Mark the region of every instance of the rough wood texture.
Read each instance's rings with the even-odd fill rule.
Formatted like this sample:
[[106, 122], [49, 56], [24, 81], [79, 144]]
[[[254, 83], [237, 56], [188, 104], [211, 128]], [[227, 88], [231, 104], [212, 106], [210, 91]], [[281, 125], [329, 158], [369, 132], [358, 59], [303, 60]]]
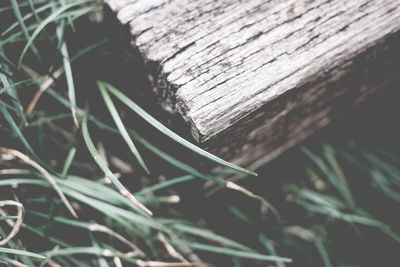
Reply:
[[362, 102], [367, 96], [399, 77], [400, 45], [400, 0], [356, 0], [350, 1], [328, 0], [254, 0], [248, 1], [226, 0], [222, 1], [212, 0], [196, 1], [192, 0], [105, 0], [123, 24], [129, 24], [132, 36], [132, 44], [142, 55], [153, 76], [154, 88], [163, 100], [163, 107], [172, 112], [178, 112], [187, 121], [194, 139], [213, 152], [236, 163], [255, 168], [259, 166], [327, 124], [350, 107]]

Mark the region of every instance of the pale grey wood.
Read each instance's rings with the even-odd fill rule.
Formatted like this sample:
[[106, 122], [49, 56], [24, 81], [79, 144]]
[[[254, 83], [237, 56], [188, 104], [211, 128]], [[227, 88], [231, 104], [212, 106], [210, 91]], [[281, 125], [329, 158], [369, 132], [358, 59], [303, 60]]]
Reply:
[[[268, 1], [206, 0], [202, 1], [186, 0], [105, 0], [123, 24], [129, 24], [132, 37], [132, 45], [140, 52], [153, 75], [154, 88], [163, 100], [163, 107], [172, 112], [179, 112], [188, 124], [194, 139], [215, 153], [245, 166], [257, 167], [274, 157], [327, 124], [342, 113], [336, 99], [346, 99], [343, 110], [358, 103], [396, 77], [396, 67], [391, 68], [373, 84], [366, 82], [358, 71], [365, 67], [379, 71], [379, 64], [385, 64], [379, 57], [391, 60], [389, 53], [399, 53], [389, 48], [399, 45], [400, 15], [400, 0], [313, 0], [274, 0]], [[356, 63], [365, 59], [364, 66]], [[354, 77], [358, 77], [359, 82], [354, 82]]]

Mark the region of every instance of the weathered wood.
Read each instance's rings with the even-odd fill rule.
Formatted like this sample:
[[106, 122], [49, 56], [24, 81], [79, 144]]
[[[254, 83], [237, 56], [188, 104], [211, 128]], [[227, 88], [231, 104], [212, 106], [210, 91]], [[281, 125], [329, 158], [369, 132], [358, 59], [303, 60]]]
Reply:
[[400, 46], [400, 0], [355, 0], [351, 1], [329, 0], [258, 0], [246, 1], [226, 0], [222, 1], [212, 0], [197, 1], [189, 0], [105, 0], [123, 24], [129, 24], [132, 36], [132, 44], [142, 55], [153, 76], [154, 89], [163, 100], [163, 107], [172, 112], [177, 112], [187, 121], [194, 139], [211, 151], [238, 164], [255, 168], [297, 143], [345, 112], [349, 108], [360, 103], [369, 95], [399, 77]]

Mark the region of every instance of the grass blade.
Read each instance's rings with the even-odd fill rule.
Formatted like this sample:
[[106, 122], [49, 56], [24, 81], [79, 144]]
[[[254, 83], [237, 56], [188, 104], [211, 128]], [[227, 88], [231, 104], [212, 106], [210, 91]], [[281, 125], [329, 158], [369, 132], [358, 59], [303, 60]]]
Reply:
[[[11, 4], [15, 15], [26, 38], [26, 40], [28, 40], [30, 39], [29, 32], [24, 22], [24, 20], [22, 16], [20, 11], [19, 6], [16, 0], [11, 0]], [[31, 47], [32, 51], [39, 61], [41, 62], [41, 59], [38, 51], [36, 47], [33, 44], [29, 47]]]
[[277, 256], [273, 256], [265, 255], [259, 253], [243, 251], [226, 248], [224, 248], [193, 242], [189, 242], [181, 240], [174, 240], [171, 242], [178, 244], [182, 244], [194, 249], [215, 253], [228, 255], [238, 257], [264, 261], [283, 262], [292, 262], [292, 259]]
[[87, 114], [83, 119], [82, 124], [82, 134], [87, 147], [91, 155], [99, 167], [112, 182], [123, 196], [127, 197], [131, 202], [141, 210], [150, 215], [153, 213], [148, 209], [133, 196], [122, 184], [115, 176], [107, 166], [107, 164], [103, 161], [101, 157], [97, 151], [90, 137], [87, 124], [88, 116]]
[[73, 7], [81, 4], [81, 2], [76, 2], [61, 7], [54, 12], [39, 24], [34, 32], [27, 42], [21, 53], [19, 60], [18, 67], [21, 67], [22, 61], [29, 48], [32, 44], [35, 39], [42, 30], [50, 23], [56, 19], [61, 14], [67, 10]]
[[46, 257], [38, 254], [26, 251], [13, 249], [8, 248], [0, 247], [0, 253], [13, 254], [18, 255], [22, 255], [32, 257], [43, 259], [47, 258]]
[[69, 152], [64, 164], [63, 169], [61, 175], [62, 178], [65, 178], [67, 174], [72, 162], [76, 152], [76, 148], [74, 147], [72, 147]]
[[76, 110], [75, 108], [76, 104], [75, 89], [70, 60], [69, 56], [66, 42], [63, 38], [64, 26], [64, 21], [61, 21], [57, 27], [56, 32], [58, 40], [61, 45], [60, 50], [63, 59], [63, 63], [65, 74], [68, 90], [68, 97], [71, 104], [72, 105], [71, 110], [73, 120], [76, 126], [79, 127], [78, 122], [76, 115]]
[[170, 138], [189, 149], [198, 154], [206, 158], [219, 164], [236, 170], [244, 173], [256, 176], [258, 175], [254, 172], [228, 162], [200, 148], [189, 142], [172, 131], [158, 121], [125, 95], [111, 85], [101, 81], [97, 82], [101, 84], [106, 88], [115, 96], [130, 108], [141, 117], [161, 132]]
[[124, 140], [128, 146], [134, 156], [135, 156], [139, 163], [146, 172], [148, 174], [150, 173], [148, 168], [144, 162], [136, 147], [133, 142], [128, 133], [110, 97], [106, 89], [105, 88], [103, 83], [98, 82], [97, 84], [104, 100], [108, 109]]
[[5, 106], [1, 104], [0, 105], [0, 113], [2, 113], [6, 120], [9, 124], [11, 128], [16, 135], [20, 140], [21, 142], [29, 152], [35, 159], [39, 159], [33, 149], [25, 138], [22, 133]]
[[204, 238], [213, 241], [218, 242], [221, 244], [245, 251], [254, 252], [254, 250], [250, 249], [250, 248], [230, 239], [216, 234], [215, 233], [208, 230], [204, 230], [200, 228], [194, 227], [187, 225], [177, 224], [172, 227], [184, 233], [190, 234]]

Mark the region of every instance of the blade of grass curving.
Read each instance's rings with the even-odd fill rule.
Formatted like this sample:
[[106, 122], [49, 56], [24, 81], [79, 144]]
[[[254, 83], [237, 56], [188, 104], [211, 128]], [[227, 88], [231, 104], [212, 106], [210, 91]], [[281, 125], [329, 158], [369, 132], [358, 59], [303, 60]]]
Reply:
[[29, 79], [25, 80], [24, 80], [17, 82], [13, 83], [3, 87], [4, 88], [0, 89], [0, 95], [7, 92], [8, 91], [13, 88], [15, 88], [21, 85], [26, 84], [32, 81]]
[[74, 62], [75, 60], [88, 53], [103, 45], [104, 44], [110, 40], [107, 38], [104, 39], [99, 41], [95, 43], [89, 45], [85, 47], [80, 49], [70, 58], [71, 62]]
[[324, 143], [323, 148], [324, 155], [327, 161], [331, 168], [334, 172], [334, 174], [329, 174], [332, 175], [331, 181], [332, 180], [336, 180], [335, 184], [337, 189], [340, 193], [347, 204], [353, 210], [356, 206], [355, 202], [350, 189], [349, 185], [340, 165], [337, 162], [335, 153], [332, 147]]
[[17, 111], [18, 116], [20, 117], [24, 125], [26, 125], [28, 124], [26, 120], [26, 118], [24, 114], [22, 105], [20, 101], [15, 87], [10, 84], [7, 78], [4, 74], [0, 73], [0, 80], [6, 88], [7, 87], [11, 87], [8, 93], [12, 98], [12, 101]]
[[129, 133], [132, 135], [134, 139], [140, 143], [146, 148], [151, 151], [155, 154], [176, 167], [198, 177], [215, 183], [221, 185], [225, 187], [242, 193], [249, 197], [257, 200], [261, 202], [264, 206], [268, 208], [278, 217], [280, 217], [276, 209], [265, 199], [260, 196], [255, 194], [243, 187], [233, 182], [217, 178], [211, 175], [204, 174], [200, 172], [194, 168], [176, 159], [154, 146], [145, 139], [139, 135], [133, 130], [129, 128]]
[[111, 99], [107, 91], [104, 87], [104, 84], [98, 82], [97, 84], [102, 96], [111, 115], [121, 135], [128, 146], [132, 153], [136, 158], [139, 163], [146, 172], [148, 174], [150, 173], [148, 168], [145, 163], [137, 149], [129, 135]]
[[400, 193], [397, 192], [391, 188], [390, 183], [387, 178], [379, 169], [373, 168], [369, 172], [374, 184], [380, 192], [394, 200], [400, 202]]
[[[119, 240], [123, 243], [127, 245], [129, 247], [134, 251], [141, 255], [145, 255], [137, 246], [119, 234], [105, 226], [96, 223], [92, 223], [74, 220], [69, 219], [62, 217], [54, 217], [50, 219], [53, 220], [59, 223], [67, 225], [84, 229], [93, 232], [102, 232], [108, 234], [113, 237]], [[46, 214], [34, 211], [29, 211], [28, 213], [44, 218], [48, 218], [48, 215]]]
[[4, 107], [9, 109], [10, 110], [15, 111], [13, 112], [17, 112], [16, 108], [8, 104], [0, 99], [0, 105]]
[[[35, 9], [31, 9], [34, 11], [31, 13], [26, 14], [23, 18], [22, 18], [24, 22], [29, 19], [36, 14], [50, 8], [54, 4], [50, 3], [39, 7]], [[4, 37], [6, 35], [13, 30], [19, 25], [19, 21], [16, 21], [16, 22], [10, 25], [7, 29], [2, 32], [0, 36]], [[25, 38], [28, 39], [30, 38]]]
[[[59, 246], [57, 244], [50, 252], [47, 256], [45, 260], [41, 262], [40, 266], [38, 267], [43, 267], [47, 265], [50, 260], [51, 262], [51, 258], [55, 253], [55, 252], [59, 250]], [[50, 263], [49, 266], [52, 266]]]
[[317, 249], [324, 263], [325, 267], [333, 267], [333, 265], [330, 260], [328, 252], [322, 240], [319, 236], [315, 235], [314, 242]]
[[37, 161], [41, 162], [39, 158], [36, 154], [33, 149], [25, 138], [22, 133], [5, 106], [4, 105], [0, 105], [0, 113], [2, 113], [4, 117], [9, 124], [11, 128], [21, 142], [29, 152]]
[[249, 224], [254, 224], [251, 220], [247, 215], [247, 214], [235, 206], [233, 205], [228, 205], [227, 207], [230, 212], [235, 216], [244, 222], [248, 223]]
[[258, 175], [254, 172], [246, 169], [235, 165], [224, 160], [196, 146], [178, 135], [166, 127], [145, 111], [134, 102], [121, 92], [110, 84], [100, 81], [97, 83], [102, 83], [106, 89], [107, 89], [115, 96], [130, 108], [137, 114], [161, 132], [170, 138], [189, 149], [198, 154], [206, 158], [219, 164], [236, 170], [244, 173], [256, 176]]
[[230, 239], [216, 234], [213, 232], [209, 230], [205, 230], [197, 227], [193, 227], [188, 225], [177, 224], [173, 224], [173, 228], [178, 230], [183, 233], [190, 234], [200, 237], [223, 244], [223, 245], [238, 249], [251, 252], [255, 252], [254, 250], [248, 247]]
[[[66, 18], [70, 27], [74, 33], [75, 31], [75, 27], [74, 25], [70, 14], [66, 14], [67, 16], [67, 18]], [[63, 6], [65, 6], [65, 1], [63, 0], [59, 0], [59, 3]]]
[[72, 147], [69, 152], [64, 164], [62, 172], [60, 176], [63, 178], [65, 178], [68, 172], [74, 157], [76, 152], [76, 148], [74, 147]]
[[[23, 33], [24, 33], [26, 40], [28, 40], [30, 39], [29, 32], [25, 24], [20, 11], [19, 8], [19, 6], [16, 0], [10, 0], [13, 10], [14, 14], [16, 17], [21, 28]], [[42, 62], [39, 52], [33, 43], [31, 46], [30, 46], [33, 53], [40, 63], [41, 62]]]
[[196, 178], [196, 176], [192, 175], [186, 175], [179, 177], [168, 180], [157, 184], [152, 186], [147, 187], [136, 193], [142, 195], [162, 189], [173, 185], [179, 183], [185, 182]]
[[0, 253], [13, 254], [18, 255], [22, 255], [30, 257], [41, 258], [39, 259], [44, 259], [47, 257], [38, 254], [26, 251], [21, 250], [13, 249], [8, 248], [0, 247]]
[[44, 117], [46, 116], [41, 116], [35, 121], [30, 122], [28, 126], [24, 127], [24, 129], [31, 128], [37, 126], [41, 126], [45, 123], [47, 122], [51, 122], [57, 120], [59, 120], [72, 117], [70, 113], [59, 113], [59, 114], [52, 116]]
[[398, 169], [394, 166], [387, 162], [386, 162], [377, 156], [373, 154], [362, 149], [358, 149], [359, 153], [373, 166], [374, 166], [378, 168], [388, 175], [388, 176], [393, 179], [390, 179], [397, 184], [400, 184], [400, 170]]
[[[108, 131], [112, 133], [119, 134], [118, 130], [106, 124], [97, 118], [92, 115], [89, 115], [89, 120], [91, 121], [101, 129], [107, 130]], [[47, 93], [60, 103], [66, 107], [69, 108], [71, 107], [71, 104], [62, 96], [49, 87], [45, 92]], [[85, 111], [84, 111], [78, 107], [76, 107], [77, 114], [80, 116], [85, 116]]]
[[[261, 242], [271, 255], [276, 256], [278, 256], [275, 250], [273, 245], [271, 243], [263, 233], [260, 233], [258, 237], [259, 241]], [[283, 263], [285, 262], [276, 262], [277, 267], [285, 267], [287, 266]]]
[[152, 152], [156, 155], [178, 168], [195, 176], [207, 180], [214, 182], [223, 186], [227, 186], [228, 182], [224, 180], [216, 178], [212, 176], [203, 174], [196, 169], [180, 161], [159, 149], [153, 145], [145, 139], [139, 135], [133, 130], [129, 128], [129, 132], [135, 140], [142, 144], [143, 146]]
[[22, 64], [22, 61], [27, 51], [32, 44], [35, 39], [42, 30], [50, 23], [56, 19], [61, 14], [67, 10], [75, 6], [81, 5], [83, 3], [79, 1], [77, 2], [71, 3], [61, 7], [55, 11], [44, 20], [38, 25], [22, 51], [19, 59], [18, 66], [20, 68]]
[[[196, 176], [192, 175], [183, 175], [185, 176], [178, 177], [162, 182], [159, 183], [152, 186], [149, 186], [145, 188], [136, 193], [141, 195], [156, 191], [176, 184], [188, 181], [196, 178]], [[236, 171], [230, 170], [226, 171], [217, 172], [209, 174], [210, 176], [215, 175], [221, 175], [225, 174], [227, 175], [236, 173]]]
[[175, 243], [176, 244], [182, 244], [194, 249], [210, 252], [214, 253], [221, 254], [238, 257], [251, 259], [264, 261], [283, 262], [292, 262], [292, 259], [277, 256], [273, 256], [265, 255], [259, 253], [242, 251], [233, 249], [218, 247], [200, 243], [194, 242], [189, 242], [182, 240], [172, 240], [171, 242]]
[[37, 22], [41, 22], [41, 20], [38, 13], [40, 13], [39, 9], [42, 7], [42, 6], [38, 8], [35, 7], [33, 1], [34, 0], [28, 0], [29, 7], [30, 7], [35, 18]]
[[121, 217], [135, 223], [148, 227], [163, 231], [164, 232], [168, 231], [168, 228], [163, 225], [159, 223], [151, 217], [147, 217], [130, 212], [123, 208], [121, 208], [111, 205], [99, 200], [90, 198], [84, 195], [73, 190], [65, 189], [66, 194], [95, 209], [99, 211], [103, 214], [121, 223]]
[[73, 120], [76, 126], [79, 127], [78, 122], [76, 115], [76, 110], [75, 108], [76, 104], [75, 89], [71, 65], [68, 52], [67, 44], [65, 40], [64, 38], [63, 40], [64, 24], [64, 20], [57, 24], [56, 33], [59, 44], [61, 44], [60, 49], [61, 54], [63, 59], [63, 63], [65, 74], [68, 90], [68, 98], [72, 105], [71, 110]]
[[84, 115], [82, 123], [82, 134], [86, 145], [91, 155], [99, 167], [112, 182], [123, 196], [127, 197], [130, 201], [140, 209], [149, 215], [152, 215], [152, 212], [148, 209], [133, 196], [122, 184], [115, 176], [110, 170], [97, 151], [90, 137], [87, 124], [88, 115]]

